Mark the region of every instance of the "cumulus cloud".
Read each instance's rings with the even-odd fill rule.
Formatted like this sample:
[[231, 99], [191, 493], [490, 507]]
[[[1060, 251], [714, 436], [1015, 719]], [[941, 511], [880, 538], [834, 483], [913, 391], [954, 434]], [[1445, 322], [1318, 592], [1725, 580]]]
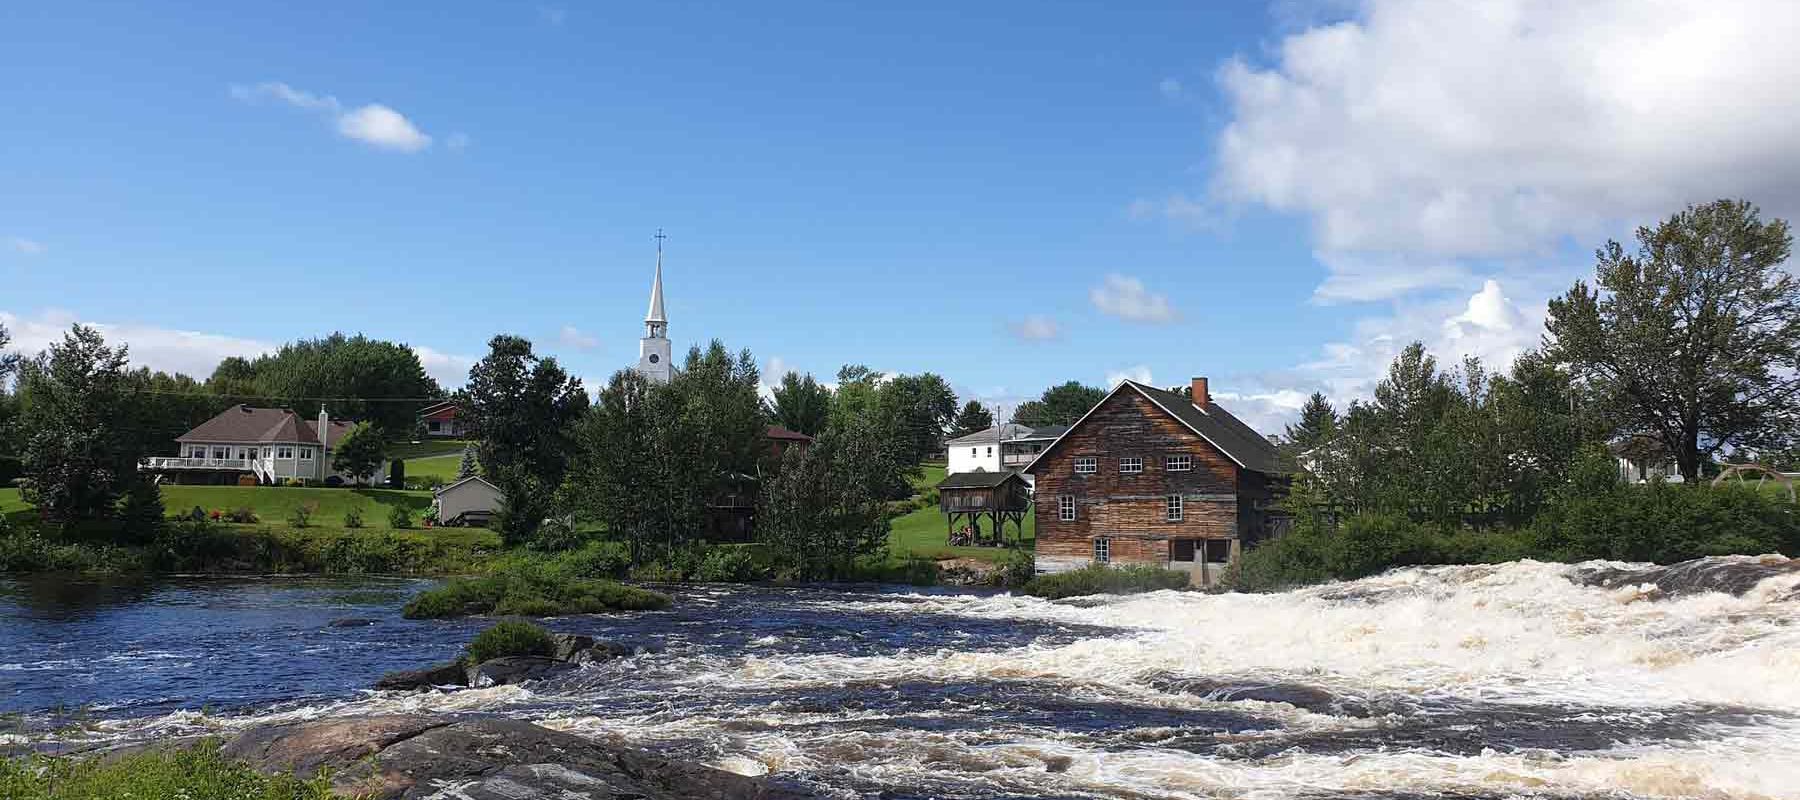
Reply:
[[1228, 201], [1251, 202], [1307, 216], [1322, 251], [1341, 253], [1398, 253], [1441, 258], [1492, 257], [1544, 251], [1572, 236], [1586, 240], [1624, 221], [1648, 221], [1695, 201], [1741, 195], [1783, 211], [1800, 207], [1800, 141], [1789, 135], [1800, 119], [1787, 87], [1800, 78], [1800, 52], [1790, 46], [1800, 27], [1800, 5], [1782, 0], [1724, 0], [1704, 5], [1626, 0], [1566, 3], [1532, 1], [1363, 0], [1345, 21], [1315, 25], [1283, 38], [1266, 68], [1233, 59], [1218, 74], [1233, 117], [1219, 137], [1215, 190]]
[[1041, 315], [1032, 315], [1008, 324], [1008, 329], [1019, 339], [1032, 342], [1051, 341], [1061, 337], [1061, 327], [1054, 319]]
[[1142, 384], [1151, 384], [1152, 374], [1149, 366], [1140, 364], [1117, 370], [1108, 371], [1105, 376], [1105, 385], [1110, 388], [1116, 386], [1123, 381], [1128, 379]]
[[1166, 297], [1149, 291], [1140, 279], [1114, 273], [1106, 276], [1101, 285], [1094, 287], [1090, 290], [1090, 299], [1094, 306], [1102, 312], [1128, 321], [1147, 323], [1166, 323], [1174, 321], [1178, 316]]
[[558, 340], [562, 345], [573, 348], [586, 350], [597, 348], [600, 344], [600, 340], [596, 337], [583, 332], [572, 325], [563, 325], [559, 332]]
[[[211, 375], [220, 360], [230, 356], [250, 358], [277, 350], [280, 344], [258, 339], [133, 323], [99, 322], [81, 319], [69, 311], [50, 309], [28, 317], [0, 311], [0, 322], [13, 334], [12, 348], [29, 355], [35, 354], [62, 340], [72, 324], [79, 323], [96, 328], [111, 345], [127, 344], [132, 366], [173, 373], [183, 373], [202, 380]], [[427, 373], [447, 387], [461, 385], [474, 359], [416, 345], [411, 348], [417, 353]]]
[[17, 253], [25, 255], [39, 255], [47, 252], [48, 247], [41, 242], [23, 237], [12, 237], [7, 240], [7, 247]]
[[[433, 139], [403, 114], [384, 104], [372, 103], [348, 109], [334, 96], [310, 93], [281, 82], [265, 82], [254, 86], [234, 85], [230, 90], [232, 97], [245, 101], [271, 98], [298, 108], [324, 113], [332, 118], [335, 128], [340, 135], [380, 148], [408, 153], [419, 152], [429, 147]], [[465, 135], [457, 147], [468, 144]]]
[[425, 134], [403, 115], [389, 107], [379, 104], [369, 104], [353, 110], [340, 116], [336, 123], [341, 135], [380, 147], [409, 153], [419, 151], [431, 145], [431, 137]]

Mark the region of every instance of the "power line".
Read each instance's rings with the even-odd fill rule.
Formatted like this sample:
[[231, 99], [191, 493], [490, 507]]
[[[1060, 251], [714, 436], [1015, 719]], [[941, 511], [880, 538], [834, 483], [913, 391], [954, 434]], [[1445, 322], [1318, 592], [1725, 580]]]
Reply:
[[450, 397], [411, 397], [389, 398], [303, 396], [291, 395], [263, 395], [207, 392], [191, 392], [145, 389], [135, 393], [162, 396], [198, 398], [202, 399], [237, 399], [270, 400], [289, 402], [306, 401], [375, 403], [384, 402], [433, 403], [450, 401]]

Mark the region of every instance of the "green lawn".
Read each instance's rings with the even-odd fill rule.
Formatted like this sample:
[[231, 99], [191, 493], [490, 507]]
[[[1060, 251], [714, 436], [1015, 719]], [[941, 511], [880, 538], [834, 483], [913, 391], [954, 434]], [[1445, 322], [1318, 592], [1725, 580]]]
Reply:
[[462, 458], [460, 450], [454, 454], [405, 460], [404, 467], [406, 478], [428, 478], [435, 479], [447, 484], [455, 480], [460, 470]]
[[925, 463], [921, 467], [921, 474], [913, 480], [913, 484], [919, 492], [935, 486], [945, 478], [947, 473], [946, 464]]
[[[927, 508], [894, 518], [889, 540], [890, 560], [903, 560], [909, 557], [923, 557], [937, 559], [961, 557], [998, 561], [1006, 554], [1007, 548], [949, 546], [945, 516], [936, 508]], [[1034, 542], [1035, 530], [1034, 517], [1027, 512], [1024, 527], [1024, 545], [1029, 548]], [[1018, 535], [1014, 527], [1008, 523], [1007, 536], [1009, 542]]]
[[408, 460], [408, 475], [413, 474], [411, 470], [411, 460], [446, 455], [460, 455], [469, 442], [465, 440], [428, 440], [416, 443], [408, 442], [390, 442], [387, 446], [387, 458]]
[[246, 507], [254, 511], [264, 524], [284, 526], [295, 508], [310, 505], [313, 523], [322, 526], [341, 526], [344, 513], [354, 507], [362, 511], [365, 525], [369, 527], [386, 527], [390, 508], [398, 506], [408, 509], [416, 518], [431, 505], [431, 492], [381, 489], [348, 489], [281, 487], [196, 486], [170, 485], [162, 488], [164, 505], [170, 514], [180, 514], [198, 506], [204, 511], [218, 510], [224, 512]]

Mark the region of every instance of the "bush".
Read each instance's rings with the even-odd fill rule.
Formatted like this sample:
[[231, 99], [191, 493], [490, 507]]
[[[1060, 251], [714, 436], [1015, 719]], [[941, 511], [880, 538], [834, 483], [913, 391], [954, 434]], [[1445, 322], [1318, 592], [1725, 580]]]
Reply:
[[246, 506], [237, 508], [226, 515], [227, 520], [233, 523], [244, 524], [253, 524], [260, 521], [254, 510]]
[[58, 758], [39, 756], [0, 760], [0, 797], [22, 800], [110, 800], [114, 798], [184, 798], [188, 800], [328, 800], [333, 797], [327, 775], [304, 781], [290, 775], [265, 776], [241, 763], [221, 757], [216, 742], [207, 741], [193, 747], [176, 750], [156, 750], [124, 757]]
[[738, 583], [755, 581], [761, 577], [761, 572], [749, 550], [739, 547], [720, 546], [709, 549], [693, 576], [693, 580], [704, 582]]
[[1102, 564], [1094, 564], [1081, 569], [1035, 577], [1024, 585], [1022, 591], [1027, 594], [1052, 599], [1098, 594], [1128, 594], [1168, 589], [1180, 589], [1188, 586], [1190, 579], [1188, 573], [1169, 570], [1152, 565], [1131, 565], [1120, 567], [1112, 567]]
[[343, 519], [344, 528], [357, 529], [364, 527], [364, 521], [360, 507], [352, 506], [344, 512]]
[[304, 503], [295, 507], [291, 512], [288, 520], [291, 526], [297, 529], [304, 529], [309, 527], [312, 514], [316, 507], [313, 503]]
[[139, 543], [152, 540], [167, 525], [166, 512], [159, 487], [152, 481], [145, 479], [133, 480], [128, 490], [120, 514], [124, 542]]
[[409, 619], [457, 617], [474, 614], [514, 614], [524, 616], [547, 616], [627, 610], [651, 610], [665, 608], [670, 601], [666, 595], [606, 580], [584, 577], [576, 569], [580, 562], [544, 557], [515, 556], [496, 565], [490, 574], [474, 578], [452, 579], [441, 586], [415, 595], [402, 612]]
[[412, 517], [409, 511], [403, 506], [396, 505], [391, 508], [388, 516], [390, 527], [397, 529], [410, 529], [413, 525]]
[[1015, 548], [1010, 550], [1001, 561], [999, 566], [992, 574], [992, 580], [997, 585], [1009, 587], [1023, 587], [1037, 577], [1035, 569], [1035, 558], [1033, 552], [1022, 548]]
[[550, 632], [541, 627], [527, 622], [510, 620], [501, 622], [479, 633], [466, 647], [467, 663], [478, 664], [494, 658], [506, 656], [554, 656], [556, 648]]

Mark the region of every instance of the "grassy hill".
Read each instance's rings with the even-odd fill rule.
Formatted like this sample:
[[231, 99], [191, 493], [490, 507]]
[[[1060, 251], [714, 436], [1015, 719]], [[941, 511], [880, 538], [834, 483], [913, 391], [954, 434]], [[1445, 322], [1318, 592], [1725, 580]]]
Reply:
[[405, 460], [405, 473], [408, 478], [431, 478], [448, 484], [455, 480], [460, 469], [462, 459], [461, 452], [453, 454], [411, 459]]
[[425, 440], [418, 442], [390, 442], [387, 446], [387, 457], [391, 459], [395, 458], [408, 460], [417, 459], [449, 455], [459, 456], [470, 442], [466, 440], [453, 439]]
[[188, 486], [163, 486], [164, 505], [171, 514], [177, 514], [198, 506], [204, 511], [250, 508], [267, 524], [284, 524], [295, 508], [308, 506], [315, 522], [320, 525], [339, 525], [346, 511], [355, 508], [362, 510], [366, 525], [385, 528], [387, 516], [393, 507], [404, 507], [416, 517], [431, 506], [430, 492], [381, 489], [343, 489], [286, 487]]

